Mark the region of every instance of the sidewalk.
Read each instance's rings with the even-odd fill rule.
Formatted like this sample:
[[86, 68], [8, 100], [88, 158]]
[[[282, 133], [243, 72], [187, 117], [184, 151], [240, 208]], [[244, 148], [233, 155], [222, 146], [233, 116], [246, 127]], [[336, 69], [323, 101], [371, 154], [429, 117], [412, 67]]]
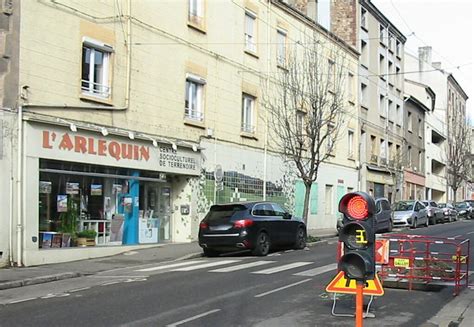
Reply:
[[[51, 282], [53, 281], [96, 274], [105, 271], [115, 269], [162, 262], [166, 261], [183, 260], [188, 258], [199, 257], [202, 255], [202, 250], [196, 241], [189, 243], [181, 243], [161, 244], [151, 248], [130, 251], [125, 253], [107, 257], [62, 263], [20, 268], [15, 267], [0, 269], [0, 290], [36, 284]], [[330, 230], [323, 229], [319, 230], [309, 230], [307, 234], [323, 239], [332, 237], [336, 235], [335, 230]]]

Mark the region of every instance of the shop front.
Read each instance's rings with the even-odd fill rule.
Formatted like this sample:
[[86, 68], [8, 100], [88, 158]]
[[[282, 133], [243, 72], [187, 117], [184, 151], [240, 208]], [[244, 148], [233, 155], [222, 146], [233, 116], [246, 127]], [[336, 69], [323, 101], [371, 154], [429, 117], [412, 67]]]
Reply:
[[[62, 126], [28, 122], [26, 126], [25, 141], [25, 204], [25, 238], [24, 259], [31, 264], [37, 264], [80, 259], [88, 252], [87, 256], [100, 256], [123, 251], [117, 248], [124, 245], [135, 246], [181, 241], [184, 234], [189, 240], [193, 232], [190, 226], [179, 223], [183, 214], [191, 215], [195, 196], [188, 185], [190, 180], [199, 176], [201, 168], [201, 153], [186, 147], [179, 147], [173, 144], [164, 144], [123, 136], [78, 129], [75, 133]], [[78, 255], [63, 254], [68, 250]], [[174, 210], [183, 207], [188, 210]]]
[[404, 170], [404, 199], [415, 200], [425, 200], [425, 176], [410, 171]]

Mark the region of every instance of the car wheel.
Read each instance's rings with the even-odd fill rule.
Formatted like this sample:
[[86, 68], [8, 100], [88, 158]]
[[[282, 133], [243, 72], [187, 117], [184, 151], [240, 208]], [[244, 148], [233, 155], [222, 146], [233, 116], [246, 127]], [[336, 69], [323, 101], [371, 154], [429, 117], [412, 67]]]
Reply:
[[270, 247], [270, 240], [268, 234], [264, 232], [260, 232], [257, 238], [256, 245], [255, 249], [253, 250], [253, 254], [259, 256], [265, 256], [269, 253]]
[[413, 224], [413, 229], [416, 229], [418, 226], [417, 218], [415, 218]]
[[203, 248], [203, 250], [204, 256], [209, 257], [215, 257], [219, 255], [219, 252], [216, 251], [211, 249], [205, 248]]
[[429, 226], [429, 220], [427, 216], [427, 218], [424, 226], [427, 227]]
[[304, 228], [299, 227], [297, 232], [296, 237], [295, 245], [294, 246], [295, 249], [304, 249], [306, 246], [306, 234]]

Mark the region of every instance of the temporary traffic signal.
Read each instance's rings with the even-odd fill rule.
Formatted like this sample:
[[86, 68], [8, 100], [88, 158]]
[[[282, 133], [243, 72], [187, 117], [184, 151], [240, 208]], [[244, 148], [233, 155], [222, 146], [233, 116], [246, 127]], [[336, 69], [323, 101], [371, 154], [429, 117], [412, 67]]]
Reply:
[[363, 192], [352, 192], [343, 196], [339, 203], [339, 210], [343, 215], [343, 226], [339, 233], [339, 239], [344, 245], [344, 253], [339, 262], [339, 269], [344, 271], [346, 277], [350, 279], [354, 279], [358, 281], [364, 281], [374, 279], [375, 271], [375, 220], [373, 215], [375, 210], [375, 201], [371, 196]]

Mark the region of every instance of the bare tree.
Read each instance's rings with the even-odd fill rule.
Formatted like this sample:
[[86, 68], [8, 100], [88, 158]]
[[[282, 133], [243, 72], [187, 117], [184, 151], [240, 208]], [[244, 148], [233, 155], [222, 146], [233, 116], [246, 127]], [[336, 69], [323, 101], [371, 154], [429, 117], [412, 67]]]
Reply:
[[307, 37], [305, 43], [297, 43], [288, 53], [284, 69], [280, 69], [273, 80], [269, 80], [263, 102], [269, 113], [270, 133], [273, 145], [282, 156], [284, 161], [292, 161], [297, 169], [296, 174], [303, 182], [305, 186], [303, 217], [307, 223], [311, 185], [318, 179], [318, 171], [322, 162], [327, 161], [335, 149], [336, 142], [343, 130], [345, 109], [345, 91], [346, 87], [345, 78], [347, 74], [346, 57], [344, 53], [315, 35], [312, 37]]
[[389, 161], [387, 167], [388, 172], [389, 172], [392, 179], [395, 190], [392, 194], [391, 200], [389, 198], [390, 203], [396, 203], [397, 197], [397, 193], [400, 193], [400, 197], [397, 199], [401, 199], [403, 186], [402, 184], [404, 171], [403, 170], [406, 163], [406, 159], [402, 151], [400, 150], [395, 151]]
[[471, 172], [472, 174], [471, 151], [471, 129], [465, 119], [465, 114], [460, 110], [453, 110], [453, 111], [449, 118], [448, 125], [449, 131], [448, 131], [447, 154], [447, 184], [453, 191], [454, 195], [453, 202], [457, 202], [457, 192], [464, 182], [468, 182]]

